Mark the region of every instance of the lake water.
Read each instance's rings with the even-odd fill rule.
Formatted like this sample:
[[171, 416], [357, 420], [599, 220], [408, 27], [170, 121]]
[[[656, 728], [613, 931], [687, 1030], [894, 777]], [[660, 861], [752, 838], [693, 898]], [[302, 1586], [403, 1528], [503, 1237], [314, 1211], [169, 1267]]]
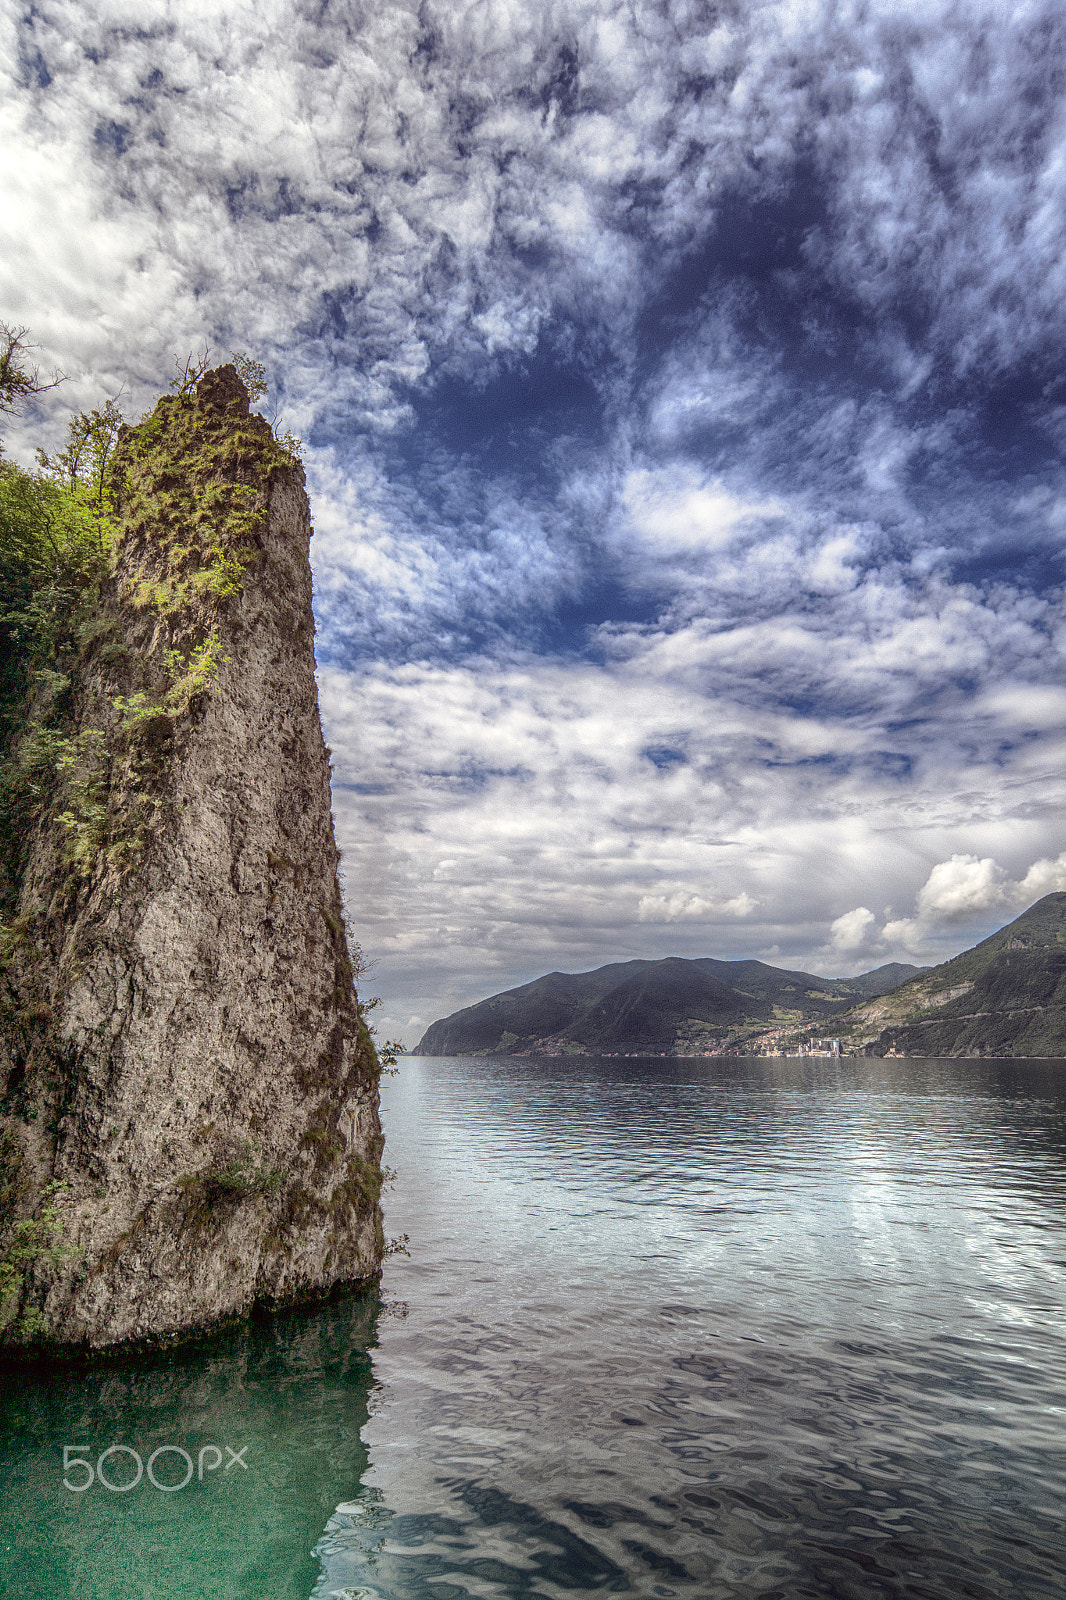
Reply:
[[615, 1594], [792, 1600], [791, 1596], [1042, 1597], [1066, 1593], [1066, 1063], [813, 1060], [405, 1060], [384, 1093], [388, 1159], [401, 1174], [388, 1199], [388, 1232], [409, 1234], [411, 1255], [388, 1261], [381, 1295], [357, 1295], [315, 1313], [260, 1320], [188, 1352], [86, 1372], [4, 1379], [0, 1592], [33, 1600], [451, 1600]]

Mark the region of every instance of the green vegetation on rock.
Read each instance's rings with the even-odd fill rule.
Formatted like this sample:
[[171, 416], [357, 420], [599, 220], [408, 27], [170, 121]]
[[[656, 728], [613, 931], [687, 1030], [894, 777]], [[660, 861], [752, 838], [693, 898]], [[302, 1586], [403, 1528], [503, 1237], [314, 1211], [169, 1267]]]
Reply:
[[1066, 1057], [1066, 892], [1046, 896], [1007, 926], [964, 953], [931, 969], [873, 1002], [850, 1009], [833, 1026], [848, 1048], [875, 1055]]
[[28, 832], [51, 800], [80, 819], [97, 803], [97, 741], [75, 728], [72, 715], [80, 660], [89, 642], [102, 639], [100, 593], [109, 569], [112, 529], [107, 503], [81, 480], [66, 481], [46, 471], [31, 474], [0, 460], [0, 890], [8, 910], [17, 893]]
[[0, 1255], [0, 1339], [7, 1341], [28, 1342], [43, 1332], [44, 1322], [38, 1307], [31, 1306], [20, 1309], [27, 1277], [37, 1265], [57, 1266], [72, 1258], [72, 1252], [63, 1243], [63, 1228], [55, 1201], [65, 1186], [53, 1181], [45, 1185], [39, 1197], [35, 1215], [8, 1222], [4, 1247]]
[[163, 398], [139, 424], [127, 428], [113, 402], [71, 420], [66, 448], [52, 456], [41, 453], [35, 474], [0, 461], [0, 899], [8, 916], [18, 900], [26, 852], [35, 830], [51, 822], [72, 887], [89, 882], [98, 866], [121, 859], [134, 865], [163, 809], [165, 772], [181, 729], [224, 663], [216, 624], [220, 606], [239, 594], [244, 573], [254, 559], [273, 475], [298, 469], [298, 460], [260, 416], [249, 413], [247, 394], [234, 367], [223, 367]]

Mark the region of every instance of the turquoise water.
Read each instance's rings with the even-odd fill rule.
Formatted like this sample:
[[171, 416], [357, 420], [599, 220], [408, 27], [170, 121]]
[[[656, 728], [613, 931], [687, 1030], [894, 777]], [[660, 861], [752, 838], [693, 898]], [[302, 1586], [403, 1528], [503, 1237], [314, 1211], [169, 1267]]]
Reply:
[[[389, 1159], [401, 1176], [389, 1198], [387, 1232], [410, 1234], [411, 1255], [388, 1261], [381, 1298], [363, 1295], [317, 1312], [258, 1322], [188, 1354], [86, 1374], [8, 1380], [2, 1410], [1, 1592], [57, 1600], [300, 1597], [384, 1600], [570, 1596], [601, 1591], [639, 1596], [816, 1596], [1019, 1597], [1063, 1595], [1066, 1386], [1066, 1064], [908, 1061], [406, 1060], [385, 1093]], [[181, 1446], [194, 1466], [186, 1488], [63, 1488], [63, 1444], [83, 1446], [91, 1466], [115, 1442], [147, 1458], [161, 1443]], [[176, 1453], [156, 1459], [155, 1476], [172, 1483], [188, 1469]], [[129, 1453], [102, 1463], [116, 1483], [137, 1469]], [[246, 1455], [212, 1470], [211, 1445]]]
[[[378, 1308], [377, 1295], [363, 1295], [307, 1317], [287, 1316], [236, 1331], [195, 1352], [83, 1374], [4, 1381], [0, 1531], [0, 1595], [47, 1600], [220, 1600], [262, 1596], [277, 1600], [307, 1600], [322, 1570], [314, 1550], [341, 1497], [358, 1494], [367, 1456], [360, 1437], [372, 1381], [369, 1356]], [[169, 1445], [185, 1451], [192, 1465], [192, 1481], [182, 1489], [153, 1487], [144, 1469], [156, 1448]], [[178, 1485], [191, 1469], [173, 1450], [151, 1465], [158, 1484]], [[85, 1469], [63, 1467], [64, 1446], [83, 1447], [94, 1481]], [[101, 1453], [115, 1445], [123, 1447], [102, 1463], [109, 1490], [95, 1474]]]

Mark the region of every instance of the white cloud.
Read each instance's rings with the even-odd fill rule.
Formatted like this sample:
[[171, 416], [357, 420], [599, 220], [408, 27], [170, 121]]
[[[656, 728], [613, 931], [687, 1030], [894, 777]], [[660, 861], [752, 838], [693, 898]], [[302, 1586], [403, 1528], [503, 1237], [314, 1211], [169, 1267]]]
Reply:
[[637, 921], [662, 924], [686, 921], [714, 923], [733, 918], [741, 919], [751, 916], [759, 903], [744, 891], [727, 900], [713, 900], [681, 889], [670, 894], [644, 895], [638, 902]]
[[730, 493], [720, 481], [707, 482], [695, 468], [686, 464], [654, 472], [644, 469], [630, 471], [621, 487], [621, 499], [626, 515], [625, 530], [643, 546], [650, 561], [665, 555], [706, 555], [726, 548], [751, 517], [775, 516], [781, 508], [776, 502], [747, 502]]
[[1017, 903], [1023, 907], [1048, 894], [1066, 891], [1066, 850], [1053, 859], [1043, 858], [1033, 863], [1018, 886], [1015, 898]]
[[876, 921], [874, 914], [866, 907], [860, 906], [833, 919], [830, 928], [830, 937], [825, 947], [826, 953], [846, 959], [855, 955], [869, 944], [871, 931]]
[[929, 949], [931, 940], [945, 927], [978, 925], [991, 911], [1005, 921], [1048, 893], [1066, 891], [1066, 850], [1053, 859], [1045, 857], [1035, 861], [1017, 881], [994, 858], [958, 853], [934, 865], [917, 895], [914, 917], [889, 919], [882, 930], [882, 938], [888, 945], [898, 945], [911, 952], [921, 953]]
[[[583, 970], [611, 959], [672, 954], [738, 957], [777, 947], [780, 964], [840, 974], [914, 951], [924, 960], [942, 960], [1018, 906], [1014, 888], [997, 907], [997, 884], [1005, 883], [983, 842], [994, 837], [1019, 867], [1011, 883], [1051, 881], [1066, 870], [1060, 799], [1051, 804], [1045, 769], [1012, 769], [965, 751], [966, 727], [948, 749], [943, 724], [930, 733], [904, 790], [892, 769], [872, 760], [880, 729], [778, 714], [639, 661], [599, 667], [528, 658], [514, 666], [369, 668], [356, 677], [333, 667], [321, 671], [324, 718], [336, 768], [334, 803], [347, 870], [349, 903], [369, 949], [381, 954], [379, 981], [402, 1025], [409, 1012], [438, 1015], [553, 968]], [[922, 906], [925, 920], [899, 918], [883, 932], [869, 908], [910, 898]], [[645, 752], [676, 751], [681, 758], [658, 766]]]
[[934, 866], [917, 897], [917, 911], [919, 918], [932, 922], [969, 921], [975, 915], [1008, 903], [1010, 897], [1006, 872], [994, 859], [954, 853], [951, 858]]

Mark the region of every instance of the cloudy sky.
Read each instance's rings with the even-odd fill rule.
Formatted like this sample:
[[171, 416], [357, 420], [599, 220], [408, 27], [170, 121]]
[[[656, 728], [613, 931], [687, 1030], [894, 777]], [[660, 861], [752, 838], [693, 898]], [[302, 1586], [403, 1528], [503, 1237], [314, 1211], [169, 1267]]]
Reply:
[[132, 416], [168, 383], [176, 352], [246, 350], [264, 359], [288, 423], [303, 435], [314, 517], [320, 684], [349, 897], [391, 1033], [411, 1042], [433, 1017], [555, 967], [575, 971], [634, 955], [755, 956], [833, 975], [956, 953], [1066, 881], [1062, 557], [1066, 523], [1066, 14], [1059, 0], [745, 0], [465, 0], [237, 0], [0, 0], [0, 315], [24, 325], [71, 379], [11, 444], [16, 455], [61, 425], [63, 412], [120, 390]]

